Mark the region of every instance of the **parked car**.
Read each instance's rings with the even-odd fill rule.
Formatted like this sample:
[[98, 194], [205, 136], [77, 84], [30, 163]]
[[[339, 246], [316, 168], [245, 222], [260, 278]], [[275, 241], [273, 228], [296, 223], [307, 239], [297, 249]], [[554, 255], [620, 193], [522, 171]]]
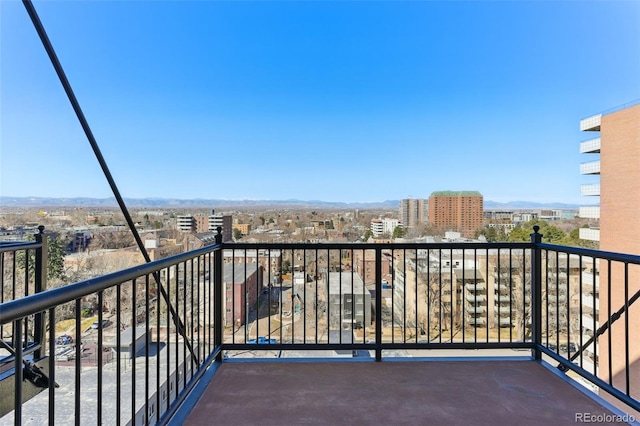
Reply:
[[248, 343], [251, 344], [276, 344], [276, 339], [274, 338], [266, 338], [263, 336], [259, 336], [257, 340], [255, 339], [249, 339]]
[[[95, 321], [91, 326], [91, 329], [96, 329], [100, 328], [100, 323], [99, 321]], [[104, 319], [103, 318], [101, 327], [104, 328], [109, 325], [109, 320]]]
[[61, 335], [56, 338], [55, 343], [57, 345], [68, 345], [73, 343], [73, 338], [69, 335]]
[[562, 352], [566, 352], [571, 351], [569, 352], [573, 353], [577, 352], [577, 345], [574, 343], [569, 343], [568, 345], [566, 344], [561, 344], [560, 347], [560, 351]]

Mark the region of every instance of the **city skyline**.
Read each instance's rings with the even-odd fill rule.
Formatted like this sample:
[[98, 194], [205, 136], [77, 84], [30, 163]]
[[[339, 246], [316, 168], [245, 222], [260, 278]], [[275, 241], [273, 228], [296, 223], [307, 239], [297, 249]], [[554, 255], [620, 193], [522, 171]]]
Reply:
[[[505, 202], [518, 200], [590, 204], [578, 191], [584, 180], [577, 172], [581, 159], [577, 146], [584, 138], [576, 124], [582, 118], [640, 98], [640, 4], [633, 2], [95, 2], [38, 2], [34, 3], [121, 192], [127, 198], [322, 200], [340, 202], [369, 202], [413, 197], [425, 198], [435, 190], [478, 190], [488, 201]], [[107, 198], [112, 195], [24, 9], [20, 2], [0, 2], [2, 68], [1, 73], [0, 196], [73, 197]]]

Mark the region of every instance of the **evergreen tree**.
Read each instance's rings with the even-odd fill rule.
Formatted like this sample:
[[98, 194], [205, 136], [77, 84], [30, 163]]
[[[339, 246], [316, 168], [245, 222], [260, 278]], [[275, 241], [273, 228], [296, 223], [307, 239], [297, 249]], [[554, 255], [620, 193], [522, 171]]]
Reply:
[[[47, 246], [48, 255], [47, 262], [47, 280], [58, 279], [65, 279], [64, 268], [64, 260], [65, 252], [63, 248], [63, 244], [60, 238], [56, 237], [57, 238], [49, 238]], [[16, 259], [17, 263], [20, 268], [24, 269], [28, 266], [28, 272], [32, 277], [35, 273], [35, 250], [28, 250], [28, 263], [25, 251], [18, 251]], [[28, 241], [35, 241], [35, 236], [30, 234], [27, 238]]]

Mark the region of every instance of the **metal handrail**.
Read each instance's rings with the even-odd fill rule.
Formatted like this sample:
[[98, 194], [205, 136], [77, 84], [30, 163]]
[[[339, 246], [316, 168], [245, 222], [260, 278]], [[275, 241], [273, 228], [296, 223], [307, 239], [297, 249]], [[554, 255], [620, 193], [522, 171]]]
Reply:
[[37, 249], [42, 247], [42, 242], [33, 241], [13, 241], [11, 242], [0, 242], [0, 253], [7, 252], [14, 252], [18, 250], [24, 250]]
[[391, 244], [387, 243], [352, 243], [346, 242], [332, 243], [248, 243], [235, 242], [231, 245], [228, 245], [224, 248], [229, 248], [249, 250], [307, 249], [311, 247], [315, 249], [343, 250], [354, 249], [354, 250], [399, 249], [439, 250], [443, 249], [450, 250], [496, 249], [530, 249], [535, 246], [529, 242], [461, 242], [421, 243], [395, 243]]
[[566, 246], [545, 243], [541, 243], [535, 246], [540, 249], [580, 255], [585, 257], [606, 258], [607, 260], [640, 265], [640, 255], [636, 255], [592, 249], [578, 247]]
[[0, 312], [0, 324], [3, 325], [35, 313], [42, 312], [60, 305], [109, 288], [126, 281], [145, 275], [151, 274], [159, 270], [199, 256], [203, 254], [221, 249], [219, 245], [211, 245], [173, 256], [108, 274], [31, 295], [3, 303]]

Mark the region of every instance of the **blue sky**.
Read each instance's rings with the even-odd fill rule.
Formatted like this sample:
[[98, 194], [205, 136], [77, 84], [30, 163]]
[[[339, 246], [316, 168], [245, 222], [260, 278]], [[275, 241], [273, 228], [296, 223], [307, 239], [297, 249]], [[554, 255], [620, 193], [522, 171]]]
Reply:
[[[640, 98], [640, 2], [400, 1], [229, 2], [211, 1], [35, 1], [35, 5], [122, 195], [135, 198], [290, 199], [362, 202], [428, 196], [436, 190], [478, 190], [490, 201], [520, 200], [590, 204], [598, 201], [579, 196], [579, 184], [594, 181], [579, 174], [579, 163], [589, 160], [578, 153], [579, 143], [594, 136], [578, 132], [580, 119]], [[108, 197], [112, 194], [21, 2], [4, 0], [0, 2], [0, 196]]]

